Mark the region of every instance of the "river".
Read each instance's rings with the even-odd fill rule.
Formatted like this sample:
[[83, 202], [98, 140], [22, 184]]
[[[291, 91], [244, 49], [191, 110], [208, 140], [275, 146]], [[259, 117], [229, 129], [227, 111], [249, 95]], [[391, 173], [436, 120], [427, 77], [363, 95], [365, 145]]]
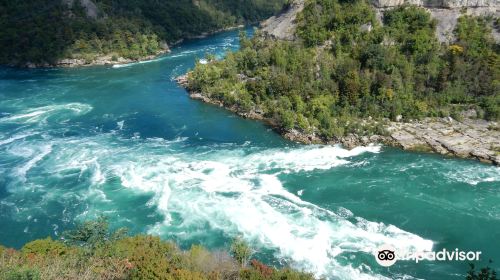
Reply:
[[349, 151], [335, 146], [307, 146], [288, 142], [261, 123], [240, 118], [222, 109], [189, 99], [185, 91], [172, 78], [184, 73], [208, 52], [221, 56], [227, 51], [238, 49], [238, 31], [229, 31], [203, 39], [188, 41], [174, 48], [170, 54], [153, 61], [115, 67], [95, 67], [75, 69], [22, 69], [0, 68], [0, 244], [18, 248], [29, 240], [51, 236], [55, 238], [77, 222], [103, 214], [108, 216], [113, 227], [127, 227], [134, 233], [148, 233], [175, 240], [185, 248], [199, 243], [213, 249], [226, 248], [232, 238], [239, 236], [249, 242], [256, 251], [255, 256], [274, 265], [289, 265], [307, 270], [330, 279], [382, 279], [386, 278], [463, 279], [469, 263], [457, 261], [400, 261], [390, 268], [379, 266], [371, 253], [379, 244], [391, 244], [399, 250], [465, 250], [482, 251], [482, 265], [489, 259], [496, 261], [492, 266], [500, 268], [500, 168], [473, 161], [448, 158], [436, 155], [406, 152], [383, 146], [359, 147]]

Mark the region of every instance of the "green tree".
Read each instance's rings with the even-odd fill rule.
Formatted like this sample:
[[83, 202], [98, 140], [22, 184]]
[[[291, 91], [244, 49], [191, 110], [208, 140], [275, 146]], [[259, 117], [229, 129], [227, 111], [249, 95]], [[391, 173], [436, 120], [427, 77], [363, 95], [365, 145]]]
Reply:
[[240, 238], [235, 238], [237, 239], [234, 239], [231, 245], [230, 251], [233, 256], [238, 262], [243, 267], [247, 265], [250, 258], [252, 254], [252, 250], [251, 249], [247, 244], [247, 243]]
[[104, 216], [99, 216], [96, 220], [88, 221], [84, 221], [83, 223], [79, 223], [74, 230], [70, 230], [63, 233], [63, 238], [66, 243], [73, 245], [77, 245], [93, 249], [100, 246], [105, 245], [111, 242], [124, 238], [127, 234], [127, 230], [123, 228], [113, 232], [109, 230], [109, 225], [108, 218]]

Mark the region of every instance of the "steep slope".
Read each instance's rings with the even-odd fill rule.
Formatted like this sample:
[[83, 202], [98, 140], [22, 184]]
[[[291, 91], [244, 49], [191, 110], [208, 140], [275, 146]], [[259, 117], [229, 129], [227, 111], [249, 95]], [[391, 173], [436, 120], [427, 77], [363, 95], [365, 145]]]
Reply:
[[347, 147], [381, 142], [411, 150], [421, 150], [477, 159], [500, 164], [500, 132], [498, 122], [500, 118], [500, 48], [491, 35], [491, 24], [498, 24], [498, 17], [475, 17], [462, 13], [458, 19], [449, 43], [440, 43], [436, 35], [437, 22], [427, 8], [405, 5], [392, 8], [375, 8], [369, 1], [307, 0], [291, 6], [280, 15], [266, 22], [263, 30], [250, 40], [242, 38], [242, 50], [228, 56], [224, 61], [212, 61], [204, 66], [200, 64], [182, 81], [189, 90], [192, 98], [225, 107], [242, 116], [266, 121], [285, 137], [291, 140], [307, 143], [341, 143]]
[[27, 0], [25, 1], [1, 1], [0, 6], [0, 44], [4, 47], [0, 48], [0, 64], [23, 66], [36, 66], [115, 63], [144, 59], [167, 51], [167, 44], [175, 42], [180, 39], [226, 28], [232, 26], [257, 22], [272, 15], [281, 9], [286, 0], [245, 0], [241, 1], [223, 0], [190, 0], [168, 1], [146, 0], [142, 1], [128, 0], [119, 1], [109, 0]]
[[430, 0], [426, 1], [420, 0], [372, 0], [373, 5], [379, 8], [400, 6], [406, 4], [410, 5], [414, 5], [422, 7], [433, 8], [450, 8], [448, 9], [457, 8], [461, 8], [465, 7], [469, 8], [486, 7], [493, 7], [498, 5], [498, 1], [494, 0]]
[[292, 40], [296, 39], [295, 32], [296, 20], [297, 14], [303, 10], [304, 6], [304, 0], [297, 0], [288, 5], [280, 14], [272, 17], [266, 20], [261, 23], [261, 27], [262, 31], [272, 37], [283, 40]]
[[[384, 10], [407, 4], [426, 8], [433, 18], [437, 20], [436, 34], [440, 42], [449, 42], [453, 40], [453, 31], [457, 25], [457, 20], [464, 11], [467, 15], [478, 16], [496, 16], [500, 15], [500, 2], [496, 0], [434, 0], [430, 1], [414, 0], [373, 0], [372, 3], [378, 10], [380, 15]], [[492, 26], [492, 33], [496, 41], [500, 41], [500, 34], [498, 29]]]
[[[465, 9], [466, 14], [474, 16], [500, 16], [500, 2], [496, 0], [433, 0], [429, 1], [415, 0], [372, 0], [371, 3], [376, 9], [379, 21], [382, 22], [382, 15], [384, 10], [404, 5], [414, 5], [426, 8], [433, 18], [437, 20], [436, 34], [440, 42], [449, 42], [453, 40], [453, 31], [457, 25], [457, 20]], [[304, 6], [304, 0], [295, 0], [288, 8], [278, 15], [270, 18], [261, 23], [263, 32], [272, 37], [284, 40], [295, 40], [296, 20], [297, 14], [303, 10]], [[500, 32], [497, 26], [492, 28], [492, 33], [496, 41], [500, 41]]]

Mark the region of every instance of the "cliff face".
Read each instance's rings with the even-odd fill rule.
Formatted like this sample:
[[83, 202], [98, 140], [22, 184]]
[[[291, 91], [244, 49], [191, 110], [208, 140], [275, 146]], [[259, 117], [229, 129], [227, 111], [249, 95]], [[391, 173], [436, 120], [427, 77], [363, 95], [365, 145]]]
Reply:
[[471, 8], [484, 7], [489, 7], [498, 6], [499, 0], [372, 0], [372, 3], [375, 7], [382, 8], [399, 6], [405, 4], [415, 5], [430, 8], [460, 8], [467, 7]]
[[295, 1], [287, 8], [278, 15], [270, 18], [261, 23], [262, 31], [272, 37], [283, 40], [295, 40], [295, 21], [297, 14], [303, 10], [304, 6], [304, 0]]
[[[427, 10], [429, 10], [431, 17], [437, 20], [436, 35], [439, 41], [446, 43], [452, 41], [454, 38], [453, 32], [456, 26], [457, 21], [461, 14], [460, 8], [449, 9], [441, 8], [431, 8]], [[476, 7], [474, 8], [468, 7], [466, 13], [469, 15], [477, 16], [492, 15], [498, 17], [500, 13], [499, 6], [494, 6]], [[492, 35], [496, 42], [500, 42], [500, 33], [492, 25]]]
[[[447, 43], [453, 40], [453, 31], [456, 26], [457, 20], [460, 16], [463, 8], [466, 8], [466, 13], [475, 16], [492, 15], [498, 17], [500, 14], [500, 0], [372, 0], [372, 4], [377, 10], [377, 12], [381, 20], [383, 10], [388, 9], [406, 4], [419, 6], [427, 9], [431, 15], [431, 17], [437, 20], [436, 35], [439, 41]], [[494, 28], [492, 28], [492, 34], [495, 40], [498, 42], [500, 41], [500, 33]]]
[[[500, 0], [372, 0], [372, 3], [377, 12], [379, 20], [382, 20], [382, 13], [384, 10], [406, 4], [421, 6], [427, 9], [433, 18], [437, 20], [436, 35], [440, 42], [450, 42], [453, 38], [453, 31], [463, 8], [467, 8], [466, 14], [477, 16], [484, 15], [492, 15], [496, 17], [500, 17]], [[262, 31], [269, 36], [283, 40], [292, 40], [296, 39], [295, 34], [296, 24], [295, 20], [298, 13], [302, 11], [304, 7], [304, 0], [296, 0], [289, 8], [285, 10], [279, 15], [271, 18], [261, 23]], [[494, 28], [492, 28], [492, 34], [496, 41], [500, 43], [500, 33]]]

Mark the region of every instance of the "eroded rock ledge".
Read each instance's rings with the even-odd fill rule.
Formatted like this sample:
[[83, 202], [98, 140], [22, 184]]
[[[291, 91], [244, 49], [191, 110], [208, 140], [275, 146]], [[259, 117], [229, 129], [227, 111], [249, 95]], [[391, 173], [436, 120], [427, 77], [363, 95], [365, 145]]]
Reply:
[[[394, 122], [386, 121], [383, 127], [387, 130], [387, 135], [379, 135], [361, 136], [353, 134], [333, 139], [325, 139], [314, 133], [306, 133], [296, 129], [288, 130], [282, 130], [272, 118], [266, 118], [262, 112], [255, 111], [245, 112], [240, 110], [236, 106], [228, 107], [221, 102], [198, 92], [189, 92], [190, 98], [225, 108], [245, 118], [263, 121], [284, 137], [292, 141], [308, 144], [340, 144], [349, 149], [362, 145], [377, 143], [384, 144], [412, 151], [434, 152], [439, 154], [479, 160], [483, 162], [500, 165], [500, 123], [475, 118], [477, 112], [473, 111], [464, 112], [462, 120], [458, 121], [451, 118], [426, 118], [422, 120], [409, 122]], [[184, 87], [188, 86], [187, 74], [176, 79], [179, 84]]]
[[500, 125], [495, 122], [491, 122], [479, 119], [465, 117], [460, 121], [449, 118], [427, 118], [418, 122], [404, 123], [390, 123], [387, 128], [390, 136], [396, 144], [406, 150], [426, 150], [446, 155], [451, 155], [464, 158], [474, 158], [486, 162], [490, 162], [500, 166]]
[[[457, 19], [461, 16], [463, 8], [467, 14], [475, 16], [487, 16], [489, 15], [497, 17], [500, 15], [500, 0], [370, 0], [377, 14], [378, 21], [382, 22], [382, 15], [385, 10], [406, 4], [419, 6], [425, 8], [431, 15], [431, 17], [437, 20], [436, 35], [439, 41], [446, 43], [453, 41], [453, 31], [457, 23]], [[291, 41], [297, 39], [295, 33], [297, 24], [296, 19], [297, 15], [303, 10], [305, 4], [305, 0], [295, 0], [283, 11], [279, 15], [269, 18], [261, 23], [262, 30], [264, 34], [277, 39]], [[493, 26], [492, 31], [493, 38], [500, 43], [500, 32]]]

